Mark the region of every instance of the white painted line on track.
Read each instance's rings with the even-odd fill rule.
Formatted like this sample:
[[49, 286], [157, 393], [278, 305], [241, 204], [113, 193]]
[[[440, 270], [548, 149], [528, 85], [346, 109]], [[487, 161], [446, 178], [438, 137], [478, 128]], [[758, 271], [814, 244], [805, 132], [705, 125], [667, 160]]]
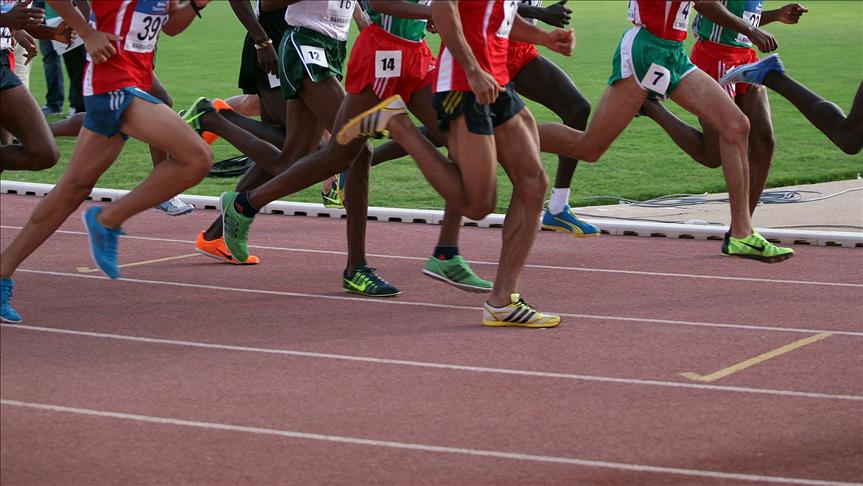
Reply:
[[822, 486], [849, 486], [855, 483], [749, 474], [615, 462], [571, 457], [548, 456], [524, 453], [453, 447], [435, 445], [303, 432], [288, 430], [181, 419], [177, 418], [153, 416], [21, 401], [0, 398], [0, 404], [6, 406], [121, 420], [229, 432], [237, 432], [249, 434], [281, 437], [295, 439], [404, 450], [458, 455], [546, 463], [550, 463], [644, 473], [667, 474], [682, 476], [732, 480]]
[[[471, 311], [478, 314], [480, 307], [412, 301], [397, 299], [387, 299], [360, 297], [345, 295], [315, 294], [259, 289], [239, 288], [170, 281], [129, 278], [121, 278], [116, 281], [123, 282], [192, 288], [252, 294], [271, 295], [301, 298], [360, 302], [370, 304], [409, 306]], [[582, 319], [616, 321], [652, 325], [666, 325], [732, 329], [811, 334], [828, 332], [837, 335], [863, 337], [863, 332], [823, 329], [777, 327], [773, 326], [659, 319], [639, 317], [612, 316], [556, 312], [551, 310], [547, 311], [561, 316]], [[18, 272], [61, 277], [82, 278], [110, 280], [106, 277], [101, 276], [30, 269], [19, 269]]]
[[[760, 278], [662, 272], [640, 271], [632, 270], [558, 266], [531, 264], [527, 264], [526, 268], [562, 271], [637, 275], [662, 277], [736, 281], [778, 284], [863, 288], [863, 284], [840, 282], [810, 281], [802, 280]], [[258, 245], [249, 245], [249, 248], [264, 250], [337, 255], [342, 256], [347, 255], [345, 251], [324, 250]], [[146, 241], [177, 243], [193, 246], [195, 242], [190, 240], [134, 236], [124, 235], [123, 238]], [[369, 253], [369, 257], [403, 260], [426, 261], [429, 257], [418, 257]], [[86, 232], [63, 230], [59, 230], [54, 233], [82, 236], [86, 236]], [[496, 266], [498, 262], [492, 262], [469, 260], [470, 264]], [[23, 228], [19, 226], [8, 226], [4, 225], [0, 228], [18, 230]]]
[[13, 330], [70, 335], [94, 338], [162, 345], [229, 351], [345, 361], [397, 366], [437, 369], [476, 373], [482, 373], [569, 380], [617, 384], [651, 386], [777, 396], [800, 398], [854, 401], [863, 401], [863, 396], [799, 391], [795, 390], [769, 389], [697, 383], [613, 377], [604, 376], [485, 367], [431, 362], [314, 352], [199, 342], [117, 334], [25, 325], [0, 324], [2, 328]]

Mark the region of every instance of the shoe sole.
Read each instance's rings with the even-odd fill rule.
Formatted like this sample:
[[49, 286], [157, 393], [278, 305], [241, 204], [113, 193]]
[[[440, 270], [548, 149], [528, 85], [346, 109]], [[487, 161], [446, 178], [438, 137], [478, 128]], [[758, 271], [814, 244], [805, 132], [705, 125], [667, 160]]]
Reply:
[[452, 286], [464, 291], [472, 293], [490, 293], [492, 289], [483, 288], [460, 283], [447, 278], [429, 270], [423, 269], [422, 273], [427, 276], [434, 279]]
[[241, 266], [258, 265], [260, 261], [254, 263], [248, 262], [241, 262], [228, 260], [221, 256], [215, 255], [211, 253], [196, 247], [195, 250], [196, 252], [213, 259], [226, 264]]
[[191, 214], [195, 209], [193, 206], [192, 208], [175, 213], [172, 213], [159, 208], [154, 208], [155, 211], [162, 212], [172, 217], [187, 215], [187, 214]]
[[723, 253], [722, 252], [723, 256], [741, 258], [760, 262], [770, 264], [779, 263], [787, 260], [791, 258], [796, 254], [790, 253], [773, 257], [762, 257], [750, 255], [742, 254], [735, 254]]
[[368, 297], [381, 298], [394, 297], [400, 295], [401, 293], [400, 291], [395, 293], [387, 294], [370, 294], [356, 290], [347, 288], [343, 288], [344, 292], [355, 293], [364, 296]]
[[541, 225], [542, 229], [557, 232], [568, 234], [574, 237], [578, 238], [582, 238], [597, 237], [602, 233], [591, 233], [589, 234], [585, 233], [577, 234], [570, 231], [566, 229], [555, 226], [551, 226]]
[[537, 329], [544, 328], [551, 328], [556, 327], [560, 324], [560, 320], [553, 323], [539, 324], [520, 323], [497, 321], [489, 321], [483, 320], [482, 325], [489, 327], [517, 327]]
[[4, 317], [0, 317], [0, 322], [5, 323], [13, 324], [17, 324], [23, 322], [23, 319], [15, 320], [9, 319]]
[[84, 211], [81, 216], [82, 221], [84, 225], [88, 238], [88, 247], [91, 257], [91, 259], [96, 266], [103, 274], [111, 279], [116, 279], [120, 278], [120, 273], [118, 267], [117, 275], [112, 277], [106, 272], [98, 262], [95, 256], [93, 249], [93, 244], [89, 226], [86, 217], [88, 211]]
[[338, 131], [336, 138], [337, 144], [346, 145], [358, 137], [347, 138], [346, 132], [355, 127], [364, 118], [374, 112], [383, 110], [385, 106], [392, 102], [398, 95], [394, 95], [382, 101], [373, 107], [350, 119], [347, 124]]

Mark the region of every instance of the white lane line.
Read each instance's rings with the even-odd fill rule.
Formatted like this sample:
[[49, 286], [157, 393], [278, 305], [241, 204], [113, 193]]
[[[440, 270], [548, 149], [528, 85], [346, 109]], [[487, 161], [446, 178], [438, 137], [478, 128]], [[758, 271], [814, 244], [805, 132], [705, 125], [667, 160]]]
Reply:
[[[542, 265], [534, 264], [526, 264], [527, 268], [563, 271], [597, 273], [622, 274], [666, 277], [750, 282], [801, 285], [862, 288], [863, 284], [835, 282], [757, 278], [694, 274], [610, 269]], [[264, 250], [324, 254], [344, 256], [347, 252], [339, 251], [255, 245], [249, 245], [249, 248]], [[194, 245], [194, 241], [186, 240], [123, 235], [123, 238], [147, 241], [175, 243]], [[371, 253], [366, 256], [372, 257], [401, 260], [426, 261], [429, 257], [418, 257]], [[62, 230], [58, 230], [56, 233], [82, 236], [86, 236], [86, 232]], [[492, 262], [469, 260], [470, 264], [496, 266], [498, 262]], [[20, 230], [20, 226], [0, 226], [0, 228]]]
[[[170, 281], [127, 278], [121, 278], [117, 281], [123, 282], [192, 288], [240, 293], [284, 296], [301, 298], [360, 302], [370, 304], [408, 306], [470, 311], [477, 313], [482, 309], [480, 307], [412, 301], [397, 299], [376, 299], [343, 295], [315, 294], [259, 289], [239, 288]], [[733, 329], [810, 334], [827, 332], [837, 335], [863, 337], [863, 332], [823, 329], [777, 327], [765, 325], [757, 325], [692, 321], [584, 314], [549, 311], [562, 316], [583, 319], [615, 321], [649, 325], [667, 325]], [[28, 269], [19, 269], [18, 272], [63, 277], [109, 280], [103, 276], [79, 274]]]
[[585, 459], [572, 457], [548, 456], [524, 453], [442, 446], [435, 445], [303, 432], [289, 430], [190, 420], [167, 417], [152, 416], [49, 404], [28, 402], [8, 399], [0, 399], [0, 404], [9, 407], [15, 407], [96, 417], [210, 430], [282, 437], [295, 439], [404, 450], [533, 462], [563, 464], [567, 465], [637, 472], [732, 480], [823, 486], [849, 486], [855, 483], [800, 478], [794, 478], [659, 466]]
[[850, 401], [863, 401], [863, 395], [847, 395], [777, 389], [769, 389], [697, 383], [624, 378], [590, 375], [486, 367], [419, 361], [300, 351], [284, 349], [254, 347], [157, 338], [75, 330], [71, 329], [5, 324], [0, 324], [0, 327], [11, 330], [61, 334], [113, 340], [195, 348], [322, 359], [387, 365], [449, 370], [464, 372], [497, 374], [618, 384], [651, 386], [755, 394], [801, 398], [826, 399]]

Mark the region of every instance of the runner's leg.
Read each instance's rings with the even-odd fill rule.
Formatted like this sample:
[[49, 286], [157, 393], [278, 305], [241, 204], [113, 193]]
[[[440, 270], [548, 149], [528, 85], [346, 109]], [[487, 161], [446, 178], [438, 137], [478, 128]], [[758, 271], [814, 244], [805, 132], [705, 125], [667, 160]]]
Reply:
[[19, 140], [20, 144], [5, 144], [0, 147], [0, 171], [9, 170], [43, 170], [54, 166], [59, 158], [59, 150], [38, 104], [24, 85], [14, 87], [0, 91], [0, 104], [5, 107], [16, 107], [12, 109], [6, 109], [0, 110], [0, 125]]

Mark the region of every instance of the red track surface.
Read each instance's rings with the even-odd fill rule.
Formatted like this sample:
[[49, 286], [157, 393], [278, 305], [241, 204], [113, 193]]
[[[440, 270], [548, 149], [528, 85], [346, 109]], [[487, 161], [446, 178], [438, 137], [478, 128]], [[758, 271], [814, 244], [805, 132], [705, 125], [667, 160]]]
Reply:
[[[345, 244], [343, 221], [264, 215], [255, 224], [251, 242], [264, 263], [255, 267], [232, 267], [198, 256], [123, 268], [124, 281], [111, 282], [77, 268], [92, 266], [79, 218], [74, 217], [31, 258], [17, 275], [15, 303], [26, 325], [2, 326], [2, 484], [537, 484], [699, 484], [827, 481], [863, 483], [863, 261], [860, 250], [798, 246], [796, 259], [773, 266], [719, 257], [719, 242], [613, 237], [579, 240], [548, 232], [539, 236], [523, 280], [523, 295], [539, 309], [564, 313], [563, 324], [555, 330], [490, 329], [479, 326], [482, 296], [460, 292], [421, 276], [420, 269], [436, 238], [438, 227], [397, 223], [369, 223], [369, 262], [404, 292], [396, 299], [370, 300], [339, 291]], [[151, 212], [131, 220], [121, 244], [121, 262], [131, 263], [194, 253], [191, 241], [216, 213], [203, 211], [177, 219]], [[687, 380], [680, 371], [706, 375], [822, 331], [833, 335], [706, 384]], [[465, 228], [461, 249], [474, 262], [495, 261], [499, 247], [499, 230]], [[5, 248], [39, 199], [4, 195], [2, 199], [2, 243]], [[474, 263], [477, 272], [490, 278], [494, 265]]]

